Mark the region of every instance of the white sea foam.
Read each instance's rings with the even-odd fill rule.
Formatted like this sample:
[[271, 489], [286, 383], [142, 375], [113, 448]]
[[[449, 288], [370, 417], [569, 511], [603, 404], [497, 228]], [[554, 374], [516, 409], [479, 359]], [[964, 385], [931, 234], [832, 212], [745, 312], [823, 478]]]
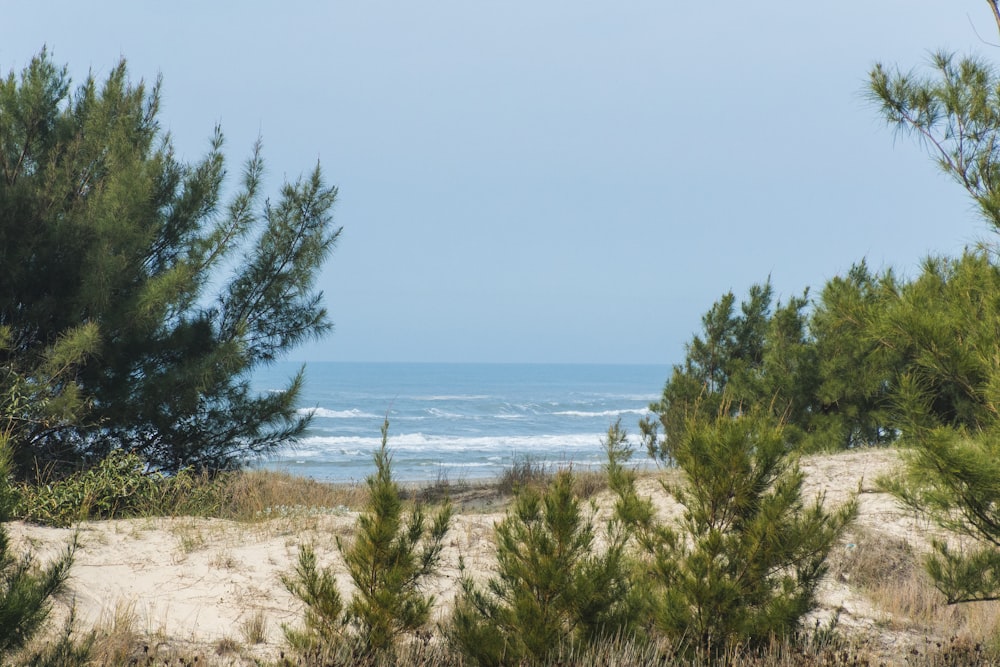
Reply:
[[[444, 466], [462, 475], [495, 475], [520, 457], [557, 464], [600, 465], [604, 458], [602, 443], [609, 424], [620, 418], [629, 425], [645, 415], [669, 369], [555, 366], [551, 367], [492, 365], [481, 366], [425, 365], [333, 364], [310, 367], [310, 383], [304, 390], [301, 406], [323, 406], [303, 409], [300, 414], [314, 416], [311, 426], [294, 445], [274, 453], [273, 463], [293, 466], [297, 473], [324, 479], [361, 479], [373, 468], [372, 456], [381, 443], [379, 428], [387, 410], [391, 425], [387, 440], [400, 479], [432, 479], [434, 468]], [[282, 385], [283, 367], [276, 376], [261, 379], [262, 391]]]
[[456, 413], [446, 411], [435, 408], [432, 408], [427, 411], [431, 416], [440, 418], [449, 419], [456, 419], [469, 418], [468, 416]]
[[[391, 435], [388, 441], [389, 450], [414, 453], [431, 454], [435, 452], [460, 453], [474, 451], [483, 453], [498, 452], [505, 454], [512, 452], [553, 451], [590, 449], [599, 450], [602, 433], [583, 433], [563, 435], [446, 436], [430, 435], [417, 432]], [[292, 456], [327, 457], [334, 459], [343, 452], [371, 453], [381, 445], [381, 437], [327, 436], [309, 436], [301, 439], [289, 452]]]
[[649, 410], [645, 408], [639, 409], [620, 409], [614, 410], [592, 411], [567, 410], [552, 413], [558, 416], [566, 416], [592, 418], [597, 417], [615, 417], [627, 414], [631, 414], [644, 415], [649, 414]]
[[365, 412], [357, 409], [341, 410], [333, 410], [317, 407], [315, 408], [306, 408], [297, 410], [297, 414], [310, 415], [317, 418], [336, 419], [381, 419], [379, 415]]
[[487, 400], [492, 397], [488, 395], [430, 395], [428, 396], [417, 396], [412, 398], [412, 400], [421, 401], [468, 401]]

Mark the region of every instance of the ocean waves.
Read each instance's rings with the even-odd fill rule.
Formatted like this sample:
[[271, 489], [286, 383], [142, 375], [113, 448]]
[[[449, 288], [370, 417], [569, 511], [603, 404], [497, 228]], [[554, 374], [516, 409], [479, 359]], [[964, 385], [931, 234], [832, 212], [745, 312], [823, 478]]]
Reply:
[[[530, 404], [506, 405], [503, 409], [492, 414], [482, 414], [474, 410], [462, 412], [436, 408], [427, 408], [414, 413], [406, 414], [404, 418], [414, 420], [438, 419], [445, 420], [485, 420], [514, 421], [546, 416], [557, 417], [600, 418], [614, 418], [630, 415], [648, 416], [651, 412], [648, 407], [608, 409], [571, 409], [563, 410], [545, 409], [539, 406]], [[325, 419], [336, 420], [381, 420], [401, 414], [398, 410], [390, 410], [382, 414], [373, 413], [357, 408], [337, 410], [320, 407], [297, 409], [298, 414], [311, 417], [320, 422]]]
[[[395, 478], [403, 480], [418, 481], [437, 478], [442, 470], [461, 470], [464, 477], [498, 477], [505, 468], [520, 460], [528, 460], [547, 467], [573, 466], [583, 468], [591, 468], [604, 464], [605, 458], [601, 436], [595, 433], [477, 436], [438, 435], [418, 432], [390, 434], [386, 441], [393, 460]], [[310, 470], [312, 476], [339, 481], [357, 481], [370, 471], [374, 455], [381, 443], [381, 437], [323, 436], [307, 436], [274, 456], [270, 465], [292, 469]]]
[[[598, 466], [605, 460], [602, 442], [609, 426], [620, 419], [625, 428], [635, 433], [639, 419], [650, 414], [648, 408], [667, 374], [663, 367], [562, 365], [350, 364], [308, 364], [299, 414], [312, 417], [307, 432], [293, 445], [275, 453], [265, 465], [328, 481], [360, 481], [373, 470], [372, 454], [380, 447], [382, 421], [389, 420], [388, 445], [392, 453], [394, 475], [400, 480], [423, 481], [438, 479], [444, 470], [469, 478], [496, 476], [518, 459], [529, 458], [544, 465]], [[281, 385], [280, 377], [265, 377], [260, 380], [262, 389]]]
[[[389, 448], [395, 452], [443, 453], [475, 451], [513, 453], [543, 450], [549, 452], [561, 450], [580, 451], [590, 449], [600, 452], [602, 443], [600, 434], [590, 433], [547, 435], [531, 435], [513, 436], [509, 435], [465, 437], [461, 436], [424, 434], [419, 432], [394, 435], [390, 430], [387, 442]], [[318, 457], [329, 456], [338, 452], [348, 455], [362, 455], [370, 457], [381, 445], [381, 437], [323, 436], [307, 436], [288, 448], [281, 456], [306, 457]]]

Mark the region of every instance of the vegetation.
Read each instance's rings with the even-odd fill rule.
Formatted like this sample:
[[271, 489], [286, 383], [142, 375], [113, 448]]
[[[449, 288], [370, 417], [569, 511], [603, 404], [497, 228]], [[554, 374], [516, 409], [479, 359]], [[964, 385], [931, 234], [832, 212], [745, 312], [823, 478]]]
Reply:
[[295, 376], [285, 391], [259, 396], [250, 391], [249, 374], [304, 340], [324, 333], [331, 327], [313, 285], [318, 268], [330, 252], [339, 233], [330, 220], [337, 189], [327, 186], [318, 167], [305, 179], [284, 187], [275, 202], [263, 198], [261, 144], [255, 145], [238, 189], [228, 204], [220, 201], [225, 171], [222, 132], [217, 129], [204, 159], [190, 165], [179, 161], [159, 122], [160, 84], [130, 83], [123, 60], [100, 85], [91, 77], [72, 93], [69, 75], [43, 50], [21, 73], [0, 81], [0, 249], [0, 393], [20, 384], [41, 400], [29, 412], [14, 412], [11, 439], [15, 464], [22, 475], [56, 463], [95, 462], [116, 449], [136, 452], [152, 467], [173, 471], [189, 466], [214, 470], [234, 467], [300, 434], [308, 421], [294, 410], [303, 375]]
[[157, 513], [173, 504], [168, 498], [192, 487], [188, 472], [170, 478], [158, 472], [148, 473], [145, 463], [135, 453], [125, 453], [117, 449], [92, 467], [48, 484], [20, 484], [20, 498], [16, 508], [16, 515], [28, 521], [55, 526], [68, 526], [79, 520], [123, 518]]
[[[418, 502], [409, 510], [392, 474], [386, 421], [373, 475], [353, 500], [364, 502], [353, 539], [335, 541], [352, 587], [346, 596], [312, 544], [303, 544], [284, 584], [304, 605], [304, 629], [285, 628], [286, 638], [306, 664], [423, 662], [490, 665], [559, 663], [698, 664], [862, 664], [863, 658], [825, 629], [804, 627], [828, 567], [881, 608], [926, 630], [958, 618], [947, 605], [1000, 598], [1000, 267], [996, 244], [983, 244], [956, 258], [930, 257], [913, 280], [871, 271], [862, 260], [819, 290], [777, 301], [770, 280], [752, 286], [742, 302], [730, 291], [709, 308], [641, 430], [647, 454], [675, 468], [659, 480], [664, 493], [682, 509], [676, 521], [660, 516], [626, 463], [633, 451], [619, 422], [605, 442], [613, 512], [602, 526], [582, 502], [605, 483], [518, 460], [500, 482], [515, 499], [494, 531], [496, 568], [484, 583], [465, 570], [452, 614], [438, 627], [449, 643], [428, 642], [434, 599], [424, 585], [437, 569], [453, 512], [448, 502], [430, 519]], [[7, 660], [37, 635], [69, 573], [74, 547], [45, 567], [14, 551], [5, 524], [15, 517], [61, 527], [82, 520], [188, 513], [258, 521], [291, 515], [310, 502], [336, 508], [340, 498], [304, 481], [227, 472], [301, 434], [309, 419], [295, 412], [302, 372], [281, 393], [251, 394], [249, 374], [330, 326], [313, 279], [339, 236], [330, 216], [337, 190], [326, 185], [318, 167], [270, 203], [263, 197], [261, 145], [255, 145], [234, 197], [223, 204], [223, 138], [218, 129], [203, 160], [182, 164], [157, 122], [160, 84], [130, 83], [123, 60], [100, 85], [91, 77], [72, 93], [67, 73], [43, 51], [23, 71], [0, 82], [0, 435], [0, 659]], [[989, 226], [1000, 232], [1000, 74], [982, 59], [937, 53], [928, 78], [874, 66], [869, 93], [890, 125], [923, 141], [942, 169], [969, 193]], [[858, 510], [854, 499], [834, 509], [804, 498], [800, 454], [896, 442], [905, 446], [906, 473], [882, 483], [902, 502], [944, 528], [920, 572], [911, 545], [857, 531], [849, 550], [830, 556]], [[97, 631], [76, 642], [71, 618], [52, 645], [18, 655], [27, 664], [155, 664], [157, 650], [136, 656], [137, 632], [113, 648]], [[927, 653], [927, 664], [1000, 663], [999, 647], [964, 641], [953, 623], [954, 640]], [[245, 642], [265, 643], [268, 621], [261, 612], [242, 623]], [[223, 637], [219, 650], [238, 652], [238, 641]], [[997, 635], [1000, 619], [995, 616], [980, 635]], [[1000, 4], [989, 0], [999, 25]]]
[[685, 418], [693, 412], [708, 416], [718, 413], [724, 392], [731, 391], [761, 367], [764, 358], [766, 330], [770, 319], [773, 296], [773, 291], [769, 281], [763, 285], [752, 285], [747, 300], [740, 305], [740, 314], [735, 313], [735, 295], [729, 291], [702, 316], [702, 335], [697, 335], [685, 346], [686, 354], [683, 365], [674, 365], [671, 376], [665, 386], [661, 400], [650, 407], [657, 415], [666, 435], [661, 442], [654, 435], [659, 424], [644, 419], [641, 428], [646, 437], [649, 455], [664, 460], [668, 460], [668, 450], [657, 443], [666, 444], [680, 435]]
[[[381, 654], [392, 651], [401, 636], [419, 631], [428, 623], [434, 597], [422, 593], [423, 582], [435, 571], [451, 517], [451, 506], [447, 501], [428, 526], [421, 506], [416, 505], [405, 519], [399, 486], [392, 480], [391, 459], [387, 446], [388, 424], [388, 419], [383, 423], [381, 448], [374, 455], [376, 470], [367, 480], [369, 498], [365, 510], [357, 517], [358, 533], [349, 545], [338, 537], [337, 544], [356, 590], [349, 603], [344, 605], [332, 572], [318, 568], [313, 547], [302, 547], [295, 573], [284, 578], [287, 589], [306, 604], [306, 631], [287, 630], [286, 634], [293, 644], [309, 652], [328, 650], [345, 639], [350, 639], [361, 655]], [[347, 638], [343, 630], [350, 625], [356, 634]]]
[[[871, 316], [866, 324], [881, 347], [903, 356], [903, 366], [896, 397], [903, 420], [904, 443], [910, 446], [908, 475], [888, 484], [905, 504], [936, 519], [940, 524], [972, 540], [972, 547], [962, 548], [939, 539], [927, 563], [929, 574], [950, 602], [1000, 600], [1000, 524], [997, 455], [1000, 450], [1000, 337], [996, 331], [1000, 316], [1000, 275], [995, 246], [983, 246], [956, 259], [930, 258], [917, 279], [891, 291], [882, 311]], [[880, 63], [870, 73], [870, 93], [885, 119], [898, 130], [916, 135], [929, 149], [940, 167], [969, 193], [989, 226], [1000, 231], [1000, 79], [994, 67], [975, 57], [959, 58], [941, 51], [932, 57], [933, 74], [927, 78], [892, 71]], [[999, 25], [997, 2], [990, 1]]]
[[609, 476], [617, 497], [616, 515], [633, 530], [647, 559], [647, 576], [637, 584], [654, 592], [653, 609], [656, 627], [674, 640], [707, 651], [740, 645], [764, 646], [775, 638], [794, 637], [805, 615], [815, 607], [816, 588], [826, 571], [825, 558], [858, 509], [854, 501], [832, 512], [824, 508], [821, 496], [807, 506], [802, 499], [803, 475], [790, 456], [781, 425], [764, 409], [750, 407], [738, 412], [724, 401], [716, 418], [704, 418], [697, 410], [691, 413], [679, 435], [663, 446], [682, 473], [682, 482], [663, 487], [685, 510], [677, 527], [657, 520], [651, 500], [638, 496], [633, 476], [620, 463], [628, 453], [621, 429], [613, 428], [608, 437]]
[[572, 472], [560, 470], [544, 491], [535, 486], [521, 487], [505, 519], [496, 526], [497, 571], [484, 590], [467, 574], [448, 629], [452, 643], [465, 655], [480, 665], [538, 664], [555, 655], [557, 651], [597, 643], [610, 637], [632, 637], [639, 618], [641, 595], [632, 585], [626, 533], [614, 520], [607, 528], [608, 545], [598, 554], [592, 517], [585, 517], [575, 492]]
[[[4, 660], [14, 651], [22, 647], [34, 635], [38, 632], [49, 614], [52, 598], [65, 584], [73, 558], [74, 544], [70, 546], [64, 555], [45, 567], [38, 567], [31, 555], [15, 553], [4, 524], [10, 520], [16, 500], [16, 491], [11, 480], [10, 438], [12, 427], [8, 420], [0, 422], [0, 660]], [[6, 404], [15, 403], [22, 398], [15, 394], [9, 394], [0, 398]]]
[[807, 293], [774, 304], [771, 282], [752, 286], [737, 313], [734, 293], [725, 294], [702, 318], [702, 330], [686, 346], [685, 363], [675, 366], [659, 401], [649, 406], [657, 418], [640, 423], [651, 456], [669, 462], [670, 441], [681, 437], [686, 421], [696, 414], [704, 419], [714, 417], [725, 404], [735, 416], [745, 405], [763, 406], [785, 424], [784, 434], [790, 445], [803, 452], [842, 449], [891, 442], [896, 436], [891, 394], [899, 371], [898, 355], [890, 354], [868, 330], [865, 317], [879, 309], [887, 285], [895, 284], [891, 272], [875, 277], [863, 262], [852, 267], [846, 276], [830, 280], [813, 303]]

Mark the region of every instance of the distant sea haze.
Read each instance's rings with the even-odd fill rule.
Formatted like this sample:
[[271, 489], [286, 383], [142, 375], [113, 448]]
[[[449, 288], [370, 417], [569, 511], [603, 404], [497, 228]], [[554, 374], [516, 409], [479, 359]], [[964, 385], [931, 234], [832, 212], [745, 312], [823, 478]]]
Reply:
[[[401, 481], [426, 482], [444, 478], [454, 482], [499, 476], [515, 459], [527, 457], [549, 465], [571, 464], [579, 469], [599, 467], [605, 462], [602, 442], [609, 426], [619, 419], [630, 434], [636, 433], [639, 419], [648, 414], [648, 404], [658, 399], [670, 368], [656, 365], [363, 363], [308, 362], [299, 410], [313, 414], [312, 424], [296, 446], [278, 452], [262, 465], [323, 481], [346, 482], [363, 480], [373, 469], [372, 455], [381, 442], [380, 429], [384, 419], [389, 417], [389, 442], [395, 478]], [[302, 364], [280, 362], [255, 376], [257, 390], [264, 392], [282, 388]]]

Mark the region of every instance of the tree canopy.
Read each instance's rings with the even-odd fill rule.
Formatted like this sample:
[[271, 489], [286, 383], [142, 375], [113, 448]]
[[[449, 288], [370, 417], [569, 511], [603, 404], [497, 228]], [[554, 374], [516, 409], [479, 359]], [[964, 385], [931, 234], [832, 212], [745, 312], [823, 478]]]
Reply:
[[159, 121], [161, 83], [131, 82], [124, 59], [99, 84], [92, 75], [74, 90], [66, 67], [58, 67], [44, 49], [18, 75], [12, 71], [0, 86], [0, 390], [15, 383], [34, 398], [15, 417], [13, 444], [16, 463], [87, 460], [119, 448], [134, 450], [155, 466], [170, 470], [186, 466], [214, 469], [238, 466], [249, 457], [261, 455], [302, 432], [308, 420], [294, 411], [303, 373], [291, 379], [286, 390], [257, 396], [250, 386], [250, 374], [303, 341], [327, 333], [332, 328], [315, 285], [317, 272], [340, 236], [331, 216], [338, 190], [326, 184], [318, 164], [306, 177], [284, 186], [274, 201], [264, 196], [262, 145], [255, 144], [231, 197], [223, 199], [226, 172], [222, 130], [216, 127], [205, 156], [192, 164], [180, 160]]
[[[899, 372], [900, 358], [880, 344], [868, 322], [897, 283], [891, 271], [881, 275], [873, 274], [862, 260], [845, 274], [829, 281], [816, 298], [810, 299], [808, 291], [775, 303], [770, 281], [752, 286], [738, 308], [734, 292], [724, 294], [702, 318], [702, 329], [686, 347], [685, 363], [675, 365], [659, 400], [650, 407], [658, 418], [640, 423], [651, 456], [669, 460], [670, 442], [680, 437], [694, 411], [707, 419], [719, 415], [725, 403], [732, 417], [751, 407], [765, 407], [784, 424], [784, 437], [798, 449], [816, 451], [884, 443], [895, 438], [894, 419], [890, 396]], [[662, 426], [663, 440], [656, 436]]]
[[[885, 302], [884, 310], [867, 319], [867, 327], [883, 348], [901, 356], [904, 361], [896, 395], [907, 452], [907, 474], [891, 481], [889, 486], [905, 504], [972, 540], [958, 547], [939, 540], [927, 561], [929, 575], [950, 602], [1000, 599], [1000, 521], [997, 458], [1000, 451], [1000, 298], [1000, 272], [996, 243], [984, 243], [956, 258], [928, 258], [918, 279], [898, 287]], [[870, 73], [870, 96], [888, 123], [899, 131], [919, 137], [941, 169], [967, 191], [992, 229], [1000, 232], [1000, 78], [995, 67], [982, 58], [939, 52], [933, 55], [929, 76], [902, 72], [878, 63]], [[1000, 11], [996, 0], [988, 1], [1000, 28]]]

